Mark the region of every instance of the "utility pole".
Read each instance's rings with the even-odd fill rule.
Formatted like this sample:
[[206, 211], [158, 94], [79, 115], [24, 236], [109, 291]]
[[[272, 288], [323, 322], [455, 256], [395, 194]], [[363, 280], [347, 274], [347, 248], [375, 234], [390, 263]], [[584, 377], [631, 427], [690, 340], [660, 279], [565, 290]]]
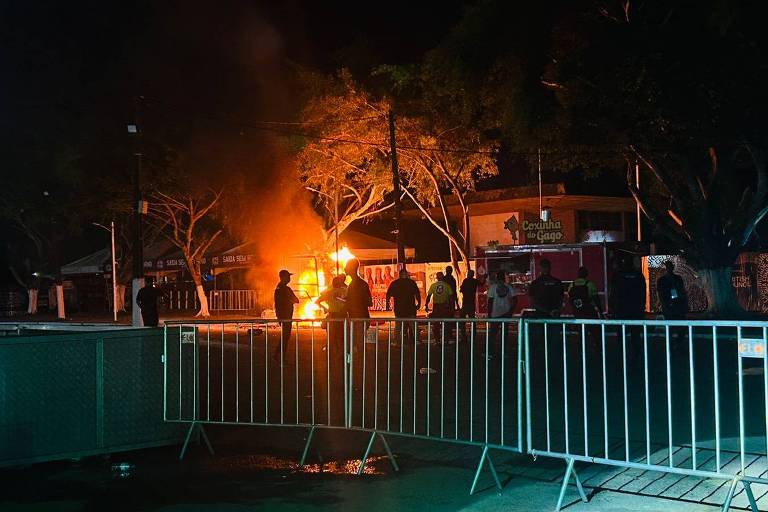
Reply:
[[337, 185], [334, 191], [334, 222], [335, 250], [335, 256], [336, 276], [340, 275], [339, 260], [339, 235], [338, 228], [339, 218], [338, 220], [339, 214], [338, 202], [339, 196], [339, 190]]
[[134, 218], [133, 263], [132, 298], [132, 327], [143, 327], [143, 321], [136, 300], [137, 292], [144, 286], [143, 263], [142, 211], [143, 209], [141, 192], [142, 154], [140, 115], [139, 110], [141, 97], [134, 97], [135, 124], [128, 126], [128, 132], [136, 137], [134, 156], [138, 157], [134, 171], [134, 202], [135, 214]]
[[391, 158], [391, 162], [393, 177], [393, 186], [394, 214], [395, 230], [397, 249], [397, 260], [398, 270], [406, 269], [405, 254], [401, 233], [401, 191], [395, 139], [395, 117], [394, 113], [391, 109], [388, 116], [390, 136]]
[[92, 224], [110, 232], [111, 238], [111, 272], [112, 276], [113, 316], [113, 321], [117, 323], [117, 299], [118, 295], [117, 291], [116, 274], [116, 263], [115, 240], [115, 230], [114, 221], [111, 221], [109, 228], [99, 223], [93, 222]]
[[[637, 232], [637, 241], [642, 241], [642, 232], [641, 213], [640, 202], [636, 200], [636, 220], [637, 224], [636, 228]], [[639, 164], [636, 160], [635, 165], [635, 171], [636, 187], [639, 193], [640, 187], [640, 169]]]
[[114, 221], [111, 221], [110, 227], [111, 239], [111, 260], [112, 280], [113, 302], [113, 320], [116, 324], [118, 314], [117, 305], [118, 291], [117, 293], [116, 270], [116, 262], [115, 239], [115, 228]]

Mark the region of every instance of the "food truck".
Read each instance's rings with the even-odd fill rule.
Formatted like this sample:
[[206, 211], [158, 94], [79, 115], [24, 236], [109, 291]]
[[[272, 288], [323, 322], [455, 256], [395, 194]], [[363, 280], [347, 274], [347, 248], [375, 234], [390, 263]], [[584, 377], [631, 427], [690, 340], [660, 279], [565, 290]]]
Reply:
[[[641, 257], [649, 255], [649, 247], [647, 243], [639, 242], [587, 242], [573, 244], [507, 245], [499, 245], [479, 247], [475, 248], [475, 268], [479, 283], [477, 295], [477, 317], [487, 317], [488, 311], [487, 293], [489, 285], [493, 283], [498, 272], [503, 270], [509, 277], [509, 282], [518, 296], [514, 314], [520, 314], [530, 307], [528, 296], [528, 286], [539, 274], [540, 262], [544, 257], [552, 263], [552, 275], [563, 281], [566, 288], [576, 279], [579, 266], [587, 267], [589, 274], [588, 278], [596, 284], [603, 309], [606, 310], [611, 275], [617, 266], [620, 258], [633, 256], [639, 269]], [[562, 314], [567, 315], [572, 314], [567, 300]]]

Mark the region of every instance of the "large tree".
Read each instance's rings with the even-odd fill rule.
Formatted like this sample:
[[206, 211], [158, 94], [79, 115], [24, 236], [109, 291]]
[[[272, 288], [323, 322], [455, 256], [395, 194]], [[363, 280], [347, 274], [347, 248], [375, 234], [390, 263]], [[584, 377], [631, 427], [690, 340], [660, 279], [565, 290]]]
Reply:
[[155, 190], [150, 195], [148, 216], [160, 232], [182, 252], [189, 273], [195, 286], [201, 308], [196, 316], [210, 317], [207, 298], [202, 283], [202, 271], [201, 264], [206, 252], [223, 232], [222, 226], [217, 216], [221, 212], [222, 202], [222, 192], [210, 189], [184, 192]]
[[[462, 267], [458, 265], [459, 259], [468, 270], [471, 251], [469, 206], [465, 194], [474, 190], [478, 180], [498, 174], [494, 145], [483, 141], [478, 132], [461, 126], [440, 127], [440, 121], [424, 117], [403, 118], [398, 125], [399, 162], [404, 184], [403, 190], [428, 221], [447, 239], [452, 263], [460, 276]], [[449, 197], [454, 199], [460, 211], [459, 219], [454, 218], [450, 210]]]
[[[341, 232], [354, 222], [371, 218], [383, 213], [393, 206], [391, 194], [393, 185], [389, 115], [394, 108], [392, 95], [376, 98], [353, 80], [345, 70], [335, 79], [314, 79], [325, 85], [311, 94], [303, 115], [305, 127], [312, 135], [299, 154], [300, 177], [305, 186], [314, 193], [326, 219], [326, 248], [332, 248], [336, 230]], [[399, 173], [403, 193], [447, 240], [452, 261], [468, 265], [470, 252], [468, 207], [465, 200], [466, 193], [474, 190], [476, 181], [496, 173], [494, 145], [484, 142], [480, 133], [463, 125], [449, 124], [417, 95], [411, 95], [407, 102], [399, 103], [395, 126], [395, 142], [398, 149]], [[454, 219], [447, 200], [452, 195], [461, 211], [460, 219]]]
[[344, 70], [337, 79], [329, 79], [315, 75], [304, 79], [313, 84], [302, 117], [304, 128], [309, 134], [298, 154], [299, 181], [315, 196], [315, 204], [324, 217], [324, 252], [332, 251], [336, 237], [355, 222], [369, 219], [389, 209], [394, 204], [388, 196], [394, 184], [388, 162], [386, 115], [389, 107], [385, 102], [376, 101], [356, 84]]
[[[682, 253], [695, 265], [707, 285], [710, 311], [719, 314], [735, 314], [736, 305], [729, 285], [730, 266], [749, 243], [766, 204], [761, 156], [768, 146], [761, 124], [768, 111], [761, 87], [768, 77], [768, 68], [758, 64], [767, 50], [759, 13], [741, 1], [715, 0], [694, 3], [613, 1], [527, 6], [525, 16], [507, 16], [517, 7], [493, 0], [478, 3], [438, 48], [427, 54], [423, 68], [428, 92], [447, 114], [463, 121], [473, 120], [484, 129], [498, 134], [510, 149], [530, 156], [543, 147], [549, 165], [591, 173], [600, 168], [623, 173], [638, 162], [644, 175], [638, 199], [651, 220], [655, 238]], [[634, 174], [627, 184], [633, 188]]]

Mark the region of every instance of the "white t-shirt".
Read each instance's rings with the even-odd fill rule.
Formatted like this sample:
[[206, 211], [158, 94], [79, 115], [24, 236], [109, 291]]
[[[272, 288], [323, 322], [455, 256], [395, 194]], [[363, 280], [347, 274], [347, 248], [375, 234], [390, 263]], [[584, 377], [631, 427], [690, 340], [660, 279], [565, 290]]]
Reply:
[[513, 297], [517, 295], [515, 289], [511, 286], [504, 283], [498, 283], [490, 286], [488, 293], [488, 299], [493, 299], [493, 304], [490, 317], [494, 318], [503, 317], [509, 313], [511, 309], [511, 302]]

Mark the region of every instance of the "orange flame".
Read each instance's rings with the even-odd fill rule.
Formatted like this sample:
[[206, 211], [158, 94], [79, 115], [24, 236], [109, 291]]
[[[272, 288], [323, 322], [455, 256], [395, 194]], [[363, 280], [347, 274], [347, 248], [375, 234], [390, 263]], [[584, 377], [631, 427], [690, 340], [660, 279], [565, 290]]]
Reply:
[[349, 261], [355, 258], [354, 254], [351, 252], [347, 246], [343, 246], [337, 253], [333, 252], [329, 253], [329, 257], [333, 262], [339, 261], [339, 267], [342, 271]]
[[[320, 268], [316, 268], [317, 263], [315, 258], [309, 260], [306, 268], [300, 272], [298, 282], [296, 287], [299, 294], [299, 298], [302, 302], [299, 308], [301, 312], [301, 318], [310, 319], [318, 319], [322, 317], [324, 312], [320, 305], [317, 304], [317, 300], [320, 294], [327, 289], [327, 285], [325, 272]], [[327, 257], [335, 263], [338, 259], [340, 271], [342, 272], [348, 261], [355, 258], [354, 254], [351, 252], [347, 246], [343, 246], [338, 252], [330, 252]]]

